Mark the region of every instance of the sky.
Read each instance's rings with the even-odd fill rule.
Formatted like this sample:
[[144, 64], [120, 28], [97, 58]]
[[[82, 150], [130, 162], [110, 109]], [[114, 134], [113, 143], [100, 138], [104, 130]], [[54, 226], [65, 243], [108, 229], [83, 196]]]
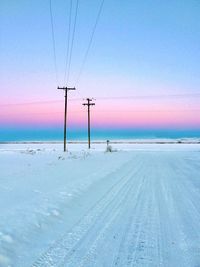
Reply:
[[[70, 139], [83, 139], [87, 137], [87, 110], [82, 104], [86, 97], [94, 98], [95, 106], [91, 108], [91, 114], [92, 134], [93, 138], [104, 138], [167, 137], [200, 137], [200, 51], [199, 47], [200, 39], [200, 0], [147, 0], [143, 1], [135, 0], [104, 0], [100, 16], [93, 35], [93, 29], [103, 0], [79, 0], [76, 18], [76, 0], [72, 0], [71, 29], [69, 34], [70, 0], [45, 0], [41, 1], [11, 0], [0, 0], [0, 140], [16, 140], [61, 139], [63, 134], [63, 120], [64, 94], [63, 90], [57, 90], [57, 86], [75, 86], [77, 90], [69, 92], [68, 119], [68, 135]], [[71, 56], [71, 63], [69, 68], [69, 55], [67, 60], [67, 50]], [[69, 79], [65, 78], [65, 74], [69, 69]], [[51, 21], [50, 2], [52, 14]], [[70, 45], [68, 51], [68, 41]]]

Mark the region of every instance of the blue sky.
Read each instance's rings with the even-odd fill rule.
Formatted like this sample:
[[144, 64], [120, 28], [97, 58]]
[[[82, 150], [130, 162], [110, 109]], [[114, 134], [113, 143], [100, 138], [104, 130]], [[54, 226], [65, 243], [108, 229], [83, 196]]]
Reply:
[[[188, 94], [200, 93], [200, 51], [199, 47], [200, 39], [200, 1], [192, 0], [160, 1], [156, 0], [132, 1], [105, 0], [102, 12], [93, 41], [81, 78], [77, 84], [76, 79], [88, 44], [101, 0], [79, 0], [79, 4], [76, 29], [73, 50], [69, 84], [78, 88], [72, 97], [79, 98], [90, 96], [96, 97], [98, 104], [98, 97], [112, 96]], [[0, 107], [2, 114], [0, 123], [5, 131], [14, 124], [16, 130], [24, 129], [27, 124], [27, 119], [22, 124], [24, 114], [13, 104], [20, 103], [26, 103], [34, 101], [63, 100], [62, 95], [56, 89], [57, 85], [63, 85], [66, 48], [68, 35], [69, 0], [52, 0], [52, 7], [54, 23], [58, 72], [59, 80], [56, 82], [53, 58], [52, 39], [50, 23], [49, 0], [39, 1], [12, 0], [8, 1], [2, 0], [0, 4], [1, 19], [0, 28], [1, 36], [0, 43], [1, 71], [0, 82], [0, 104], [11, 104], [9, 111]], [[193, 130], [191, 125], [200, 128], [199, 111], [197, 111], [200, 98], [170, 99], [151, 99], [151, 101], [133, 101], [128, 103], [124, 100], [118, 102], [104, 103], [105, 109], [113, 109], [120, 105], [124, 110], [126, 107], [150, 110], [154, 108], [168, 110], [172, 107], [177, 109], [171, 117], [173, 126], [177, 120], [176, 131], [183, 123], [181, 117], [185, 116], [185, 131]], [[129, 115], [129, 129], [137, 128], [135, 122], [135, 117]], [[152, 127], [157, 123], [156, 128], [159, 129], [161, 114], [157, 117], [152, 117]], [[189, 116], [179, 113], [180, 109], [194, 109], [195, 111]], [[116, 128], [116, 118], [111, 117], [110, 128]], [[163, 120], [166, 120], [166, 128], [170, 129], [169, 116], [163, 116]], [[128, 126], [122, 126], [119, 121], [118, 132], [124, 127], [124, 135]], [[62, 103], [55, 107], [55, 112], [62, 110]], [[39, 108], [30, 106], [29, 110], [33, 113]], [[101, 116], [96, 116], [97, 123], [103, 120]], [[45, 112], [51, 111], [51, 106], [46, 106]], [[9, 116], [12, 111], [19, 116]], [[42, 123], [38, 115], [38, 124]], [[141, 120], [147, 123], [142, 116]]]

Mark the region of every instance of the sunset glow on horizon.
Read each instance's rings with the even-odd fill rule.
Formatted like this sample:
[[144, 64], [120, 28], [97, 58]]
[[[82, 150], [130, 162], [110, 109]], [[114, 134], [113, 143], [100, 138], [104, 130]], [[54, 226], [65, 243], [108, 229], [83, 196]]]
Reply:
[[[94, 132], [105, 130], [105, 136], [107, 131], [114, 132], [120, 131], [123, 139], [123, 130], [125, 135], [131, 131], [138, 130], [143, 134], [161, 130], [178, 132], [179, 131], [185, 130], [186, 132], [195, 131], [195, 137], [200, 131], [200, 111], [198, 108], [194, 109], [185, 108], [182, 106], [171, 107], [168, 105], [164, 106], [159, 104], [155, 101], [153, 106], [151, 100], [149, 104], [142, 108], [140, 103], [133, 105], [134, 101], [124, 101], [127, 105], [119, 106], [120, 102], [115, 100], [113, 105], [109, 106], [109, 101], [100, 101], [96, 100], [96, 106], [91, 111], [91, 120], [93, 131]], [[5, 129], [10, 127], [14, 131], [17, 129], [22, 130], [26, 129], [39, 130], [49, 129], [60, 132], [61, 135], [63, 131], [63, 121], [64, 117], [63, 108], [64, 101], [63, 103], [50, 104], [34, 104], [13, 106], [11, 112], [9, 107], [1, 107], [1, 114], [5, 114], [0, 119], [2, 125]], [[78, 135], [80, 131], [86, 130], [87, 126], [87, 110], [82, 105], [81, 101], [72, 102], [69, 102], [68, 121], [68, 125], [72, 132], [74, 133], [72, 137]]]
[[[200, 5], [198, 1], [192, 0], [183, 4], [179, 1], [172, 2], [148, 1], [133, 1], [121, 2], [112, 0], [105, 3], [91, 45], [90, 40], [100, 2], [90, 0], [85, 3], [80, 0], [71, 58], [71, 65], [68, 82], [68, 86], [75, 86], [77, 90], [69, 93], [68, 112], [68, 132], [73, 132], [72, 138], [87, 129], [87, 109], [81, 105], [86, 97], [94, 97], [96, 105], [91, 108], [91, 120], [94, 136], [103, 131], [118, 132], [122, 139], [135, 129], [150, 136], [156, 131], [165, 131], [167, 137], [169, 131], [184, 133], [182, 137], [188, 137], [192, 131], [195, 137], [200, 137], [200, 81], [199, 76], [200, 66], [199, 33], [200, 23], [199, 19]], [[64, 111], [64, 91], [57, 90], [57, 86], [66, 86], [65, 74], [66, 52], [68, 38], [66, 22], [69, 15], [69, 2], [62, 0], [52, 2], [55, 44], [53, 45], [49, 10], [48, 4], [44, 1], [2, 1], [1, 4], [2, 15], [1, 24], [1, 37], [0, 116], [0, 138], [14, 141], [16, 132], [20, 132], [22, 137], [27, 138], [26, 128], [42, 132], [39, 136], [43, 137], [42, 130], [55, 129], [59, 134], [54, 137], [62, 137]], [[54, 64], [56, 55], [57, 73]], [[49, 139], [55, 136], [49, 132]], [[84, 62], [85, 52], [88, 58]], [[81, 70], [82, 75], [77, 79]], [[54, 45], [56, 54], [53, 53]], [[72, 41], [72, 35], [68, 40]], [[88, 43], [89, 49], [87, 54]]]

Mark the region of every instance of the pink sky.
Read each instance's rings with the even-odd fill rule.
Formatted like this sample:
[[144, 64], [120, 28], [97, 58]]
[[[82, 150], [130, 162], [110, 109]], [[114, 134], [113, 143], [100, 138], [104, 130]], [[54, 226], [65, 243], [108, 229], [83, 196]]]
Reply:
[[[172, 103], [168, 100], [164, 102], [160, 103], [160, 100], [130, 100], [115, 100], [111, 102], [108, 100], [105, 101], [96, 99], [96, 106], [91, 108], [91, 120], [94, 126], [99, 127], [131, 127], [168, 128], [185, 127], [198, 128], [200, 124], [200, 110], [197, 105], [193, 105], [193, 107], [188, 106], [188, 102], [184, 105], [176, 100], [176, 103]], [[0, 121], [2, 125], [19, 125], [23, 126], [28, 125], [39, 125], [43, 126], [48, 125], [57, 125], [62, 126], [63, 120], [63, 103], [62, 101], [58, 103], [47, 103], [23, 105], [4, 106], [0, 107], [1, 116]], [[68, 123], [71, 125], [75, 125], [81, 127], [87, 123], [87, 109], [82, 106], [82, 101], [69, 101], [68, 108]]]

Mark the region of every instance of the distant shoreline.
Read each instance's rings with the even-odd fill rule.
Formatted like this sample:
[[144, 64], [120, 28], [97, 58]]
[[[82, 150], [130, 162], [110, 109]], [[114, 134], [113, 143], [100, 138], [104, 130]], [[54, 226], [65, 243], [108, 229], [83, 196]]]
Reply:
[[[170, 140], [164, 140], [160, 139], [154, 140], [146, 140], [142, 139], [144, 140], [116, 140], [110, 141], [110, 144], [200, 144], [200, 140], [192, 140], [188, 139], [180, 140], [182, 139]], [[61, 144], [64, 142], [60, 141], [2, 141], [4, 142], [0, 142], [0, 145], [7, 144], [30, 144]], [[87, 144], [87, 141], [69, 141], [66, 143], [71, 144]], [[90, 143], [95, 144], [106, 144], [106, 141], [101, 140], [99, 141], [93, 141]]]

